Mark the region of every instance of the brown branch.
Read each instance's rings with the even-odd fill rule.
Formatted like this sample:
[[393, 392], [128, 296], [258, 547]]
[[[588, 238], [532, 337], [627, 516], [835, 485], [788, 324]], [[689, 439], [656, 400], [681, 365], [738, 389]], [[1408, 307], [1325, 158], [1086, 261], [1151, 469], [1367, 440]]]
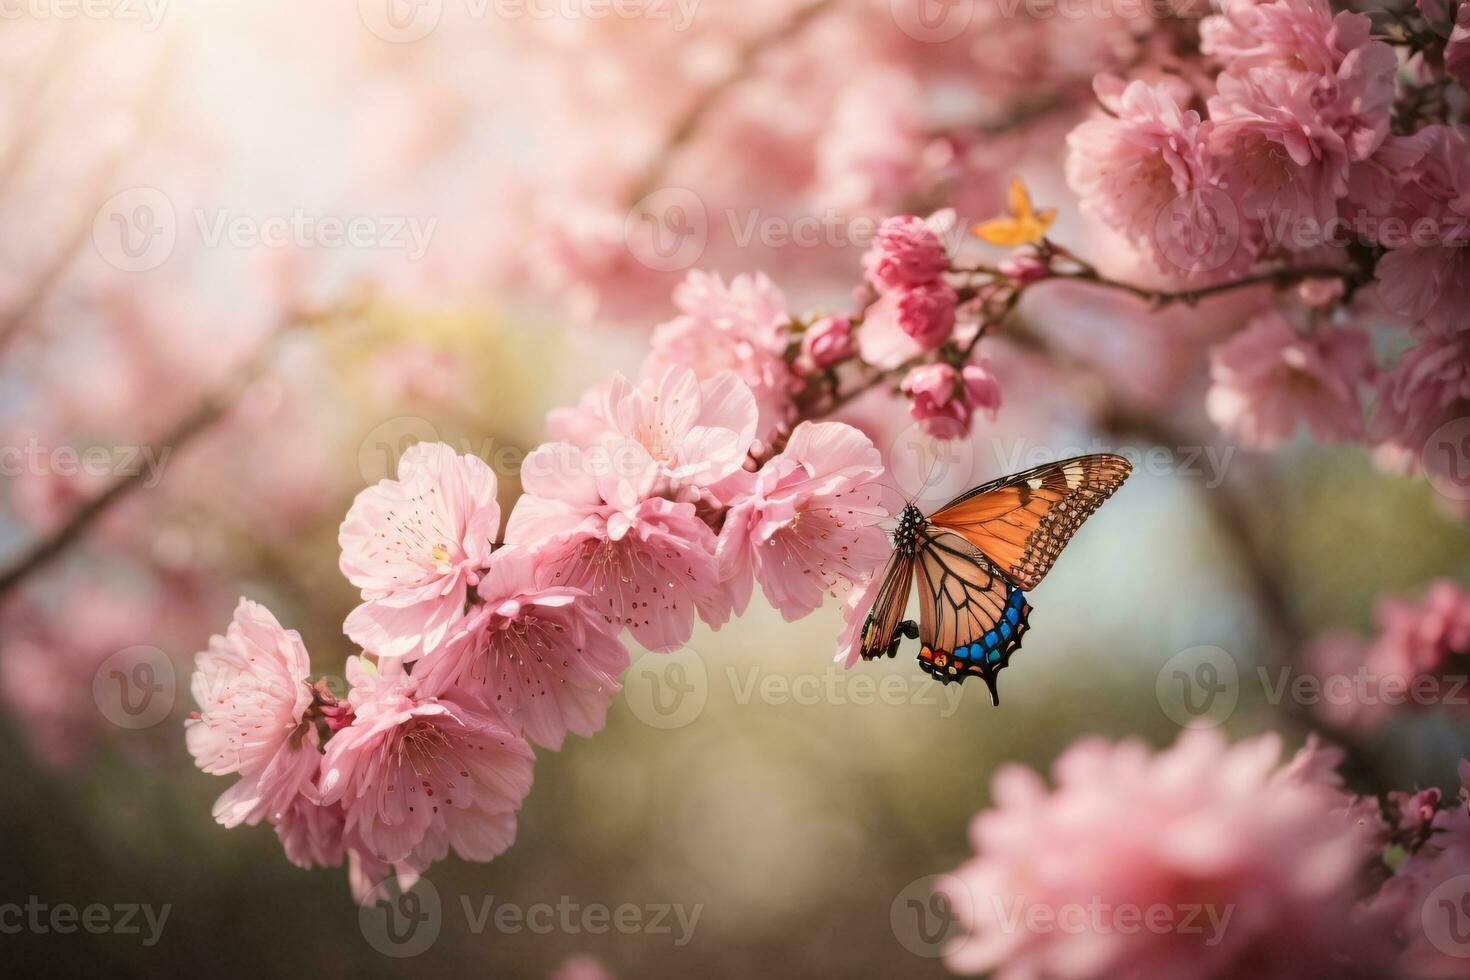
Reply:
[[162, 95], [173, 68], [175, 52], [171, 46], [162, 57], [152, 77], [136, 103], [138, 122], [131, 140], [108, 156], [99, 167], [81, 198], [86, 203], [77, 216], [58, 250], [49, 260], [21, 299], [0, 318], [0, 353], [7, 349], [68, 269], [91, 234], [97, 211], [123, 162], [131, 157], [146, 140], [161, 113]]
[[815, 0], [794, 13], [786, 22], [771, 32], [749, 40], [738, 51], [735, 67], [729, 75], [701, 93], [674, 123], [659, 150], [653, 157], [647, 169], [630, 187], [626, 203], [631, 206], [659, 187], [667, 172], [673, 157], [696, 133], [710, 113], [724, 97], [753, 71], [757, 61], [765, 51], [791, 40], [822, 13], [834, 5], [835, 0]]
[[1125, 292], [1148, 302], [1157, 310], [1179, 303], [1191, 306], [1206, 298], [1260, 285], [1270, 285], [1277, 288], [1293, 285], [1312, 279], [1339, 279], [1349, 284], [1361, 276], [1357, 268], [1318, 266], [1276, 269], [1202, 287], [1175, 291], [1153, 290], [1103, 276], [1096, 268], [1066, 252], [1068, 258], [1080, 265], [1077, 271], [1057, 272], [1043, 281], [1069, 280]]
[[[209, 395], [175, 424], [153, 448], [153, 458], [163, 458], [164, 451], [176, 452], [224, 418], [250, 386], [267, 372], [282, 339], [297, 329], [320, 324], [350, 315], [350, 307], [287, 317], [266, 335], [240, 366], [230, 372], [231, 380]], [[103, 491], [79, 507], [63, 525], [33, 545], [0, 574], [0, 600], [5, 597], [31, 575], [45, 568], [88, 530], [106, 513], [139, 488], [147, 475], [147, 469], [140, 467], [116, 480]]]

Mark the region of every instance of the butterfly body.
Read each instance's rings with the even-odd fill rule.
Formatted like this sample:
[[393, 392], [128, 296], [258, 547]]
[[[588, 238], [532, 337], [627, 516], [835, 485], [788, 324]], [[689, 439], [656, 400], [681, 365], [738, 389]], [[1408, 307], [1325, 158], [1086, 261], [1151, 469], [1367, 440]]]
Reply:
[[[910, 504], [900, 514], [894, 536], [894, 548], [859, 638], [863, 659], [895, 654], [903, 637], [920, 639], [920, 667], [942, 683], [959, 683], [971, 676], [982, 677], [998, 705], [996, 676], [1008, 663], [1029, 628], [1030, 605], [1025, 594], [1040, 582], [1077, 529], [1126, 479], [1132, 468], [1123, 457], [1103, 453], [1047, 464], [977, 487], [927, 516]], [[901, 620], [913, 582], [918, 581], [921, 621]]]

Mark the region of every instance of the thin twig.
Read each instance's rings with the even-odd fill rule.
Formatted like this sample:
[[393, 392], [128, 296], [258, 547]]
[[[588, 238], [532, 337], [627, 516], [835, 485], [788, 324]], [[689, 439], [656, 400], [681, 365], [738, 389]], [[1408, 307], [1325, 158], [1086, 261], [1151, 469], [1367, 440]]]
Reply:
[[[153, 448], [152, 458], [163, 458], [164, 450], [176, 452], [224, 418], [246, 390], [268, 370], [282, 339], [297, 329], [322, 323], [348, 315], [344, 308], [287, 317], [264, 337], [240, 366], [230, 372], [230, 380], [218, 390], [204, 397], [198, 405], [175, 424]], [[0, 600], [5, 597], [31, 575], [48, 566], [105, 514], [139, 487], [148, 473], [140, 467], [116, 480], [103, 491], [83, 504], [57, 529], [31, 547], [0, 574]]]
[[820, 14], [834, 5], [835, 0], [816, 0], [799, 10], [775, 30], [746, 42], [738, 51], [735, 68], [724, 79], [702, 92], [676, 121], [646, 170], [631, 186], [626, 203], [632, 205], [659, 187], [675, 155], [696, 133], [713, 108], [734, 88], [749, 75], [764, 52], [795, 37]]

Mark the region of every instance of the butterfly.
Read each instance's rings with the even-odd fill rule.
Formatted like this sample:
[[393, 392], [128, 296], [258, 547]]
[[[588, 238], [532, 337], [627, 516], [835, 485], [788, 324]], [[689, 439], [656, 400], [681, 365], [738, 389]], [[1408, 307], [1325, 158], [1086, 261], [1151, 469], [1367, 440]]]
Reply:
[[[860, 634], [860, 652], [864, 660], [896, 655], [901, 638], [920, 640], [919, 666], [943, 684], [961, 682], [971, 676], [981, 676], [998, 706], [997, 673], [1006, 667], [1029, 627], [1030, 606], [1025, 595], [1042, 581], [1073, 534], [1130, 475], [1131, 465], [1123, 456], [1097, 453], [1042, 465], [971, 489], [926, 517], [912, 502], [902, 509], [894, 535], [894, 550]], [[901, 621], [913, 580], [917, 579], [920, 604], [920, 622]]]
[[1046, 208], [1039, 212], [1035, 211], [1028, 192], [1020, 178], [1013, 178], [1008, 195], [1009, 216], [997, 218], [978, 224], [972, 228], [972, 233], [983, 240], [998, 245], [1010, 247], [1036, 243], [1042, 239], [1055, 219], [1057, 212], [1055, 208]]

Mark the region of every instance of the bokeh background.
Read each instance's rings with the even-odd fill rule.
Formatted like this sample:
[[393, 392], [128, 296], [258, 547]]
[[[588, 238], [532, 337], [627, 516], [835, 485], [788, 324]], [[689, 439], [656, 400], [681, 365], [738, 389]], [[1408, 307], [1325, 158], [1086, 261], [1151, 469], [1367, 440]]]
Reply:
[[[1024, 173], [1038, 200], [1061, 208], [1054, 235], [1124, 279], [1157, 281], [1078, 217], [1060, 173], [1063, 134], [1090, 111], [1089, 81], [1174, 43], [1171, 19], [1025, 5], [705, 0], [614, 6], [585, 3], [110, 1], [91, 7], [32, 0], [0, 19], [0, 398], [5, 469], [0, 655], [0, 902], [170, 905], [160, 941], [120, 934], [0, 934], [7, 972], [335, 976], [443, 972], [538, 977], [585, 953], [619, 976], [942, 975], [943, 919], [926, 917], [924, 880], [958, 865], [999, 763], [1047, 764], [1084, 733], [1170, 744], [1185, 725], [1219, 725], [1233, 737], [1275, 728], [1299, 742], [1305, 706], [1271, 698], [1271, 679], [1319, 630], [1370, 630], [1375, 596], [1420, 593], [1433, 578], [1470, 579], [1470, 531], [1429, 483], [1381, 475], [1363, 447], [1324, 448], [1304, 441], [1263, 457], [1220, 437], [1201, 410], [1205, 344], [1261, 305], [1254, 293], [1162, 313], [1110, 294], [1040, 289], [1020, 313], [1035, 342], [993, 349], [1007, 400], [999, 420], [944, 457], [942, 489], [956, 490], [1042, 458], [1111, 447], [1134, 457], [1137, 474], [1078, 537], [1034, 599], [1033, 629], [992, 709], [982, 688], [939, 689], [905, 656], [845, 673], [831, 663], [838, 607], [789, 625], [762, 603], [719, 634], [700, 627], [685, 652], [635, 659], [603, 733], [541, 756], [515, 847], [488, 866], [446, 861], [429, 872], [444, 909], [438, 940], [413, 960], [385, 958], [366, 938], [340, 871], [290, 867], [268, 827], [223, 831], [208, 815], [221, 783], [194, 770], [183, 745], [188, 665], [243, 593], [302, 633], [317, 671], [336, 675], [352, 650], [339, 627], [358, 597], [337, 571], [336, 528], [356, 492], [387, 474], [413, 440], [440, 439], [492, 462], [509, 509], [521, 456], [543, 439], [543, 416], [615, 370], [637, 371], [651, 327], [674, 314], [669, 292], [689, 268], [771, 275], [794, 310], [846, 308], [875, 217], [947, 206], [972, 221], [1000, 212], [1008, 178]], [[1454, 761], [1470, 751], [1465, 733], [1433, 711], [1352, 741], [1350, 778], [1359, 789], [1454, 787]], [[698, 909], [687, 944], [672, 913], [669, 933], [474, 928], [462, 909], [485, 904]], [[137, 647], [173, 683], [144, 720], [120, 711], [112, 657]], [[913, 449], [903, 406], [880, 391], [850, 412], [897, 460]], [[1201, 715], [1178, 680], [1209, 662], [1221, 696]]]

